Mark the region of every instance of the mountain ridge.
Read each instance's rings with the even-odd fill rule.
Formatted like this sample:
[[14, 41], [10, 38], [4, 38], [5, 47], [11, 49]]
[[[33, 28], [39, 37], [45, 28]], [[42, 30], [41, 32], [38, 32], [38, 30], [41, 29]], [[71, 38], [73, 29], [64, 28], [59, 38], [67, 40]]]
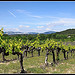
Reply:
[[68, 30], [59, 31], [61, 32], [49, 31], [41, 33], [35, 32], [30, 32], [26, 33], [20, 32], [14, 32], [12, 31], [4, 32], [4, 34], [12, 35], [17, 34], [50, 34], [54, 33], [59, 34], [75, 34], [75, 29], [66, 29]]
[[12, 35], [17, 34], [46, 34], [57, 33], [54, 31], [50, 31], [42, 33], [34, 32], [26, 32], [28, 33], [19, 32], [7, 31], [9, 32], [4, 32], [4, 34]]

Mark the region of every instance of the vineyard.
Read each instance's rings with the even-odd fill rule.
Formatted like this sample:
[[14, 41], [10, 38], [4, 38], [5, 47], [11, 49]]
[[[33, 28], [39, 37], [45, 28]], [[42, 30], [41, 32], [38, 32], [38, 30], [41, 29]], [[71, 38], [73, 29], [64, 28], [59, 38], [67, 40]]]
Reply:
[[[74, 65], [75, 67], [75, 45], [71, 45], [69, 42], [67, 45], [67, 43], [60, 40], [61, 41], [56, 41], [53, 39], [48, 39], [42, 42], [41, 43], [39, 37], [40, 37], [38, 33], [36, 39], [36, 40], [32, 42], [33, 41], [27, 40], [26, 42], [22, 39], [21, 38], [17, 39], [18, 38], [13, 38], [13, 40], [11, 39], [3, 39], [3, 27], [0, 31], [0, 60], [1, 58], [0, 63], [0, 73], [63, 73], [64, 70], [69, 72], [70, 74], [69, 70], [66, 69], [69, 68], [74, 72], [71, 73], [75, 73], [74, 70], [75, 70]], [[6, 68], [8, 69], [5, 69]]]

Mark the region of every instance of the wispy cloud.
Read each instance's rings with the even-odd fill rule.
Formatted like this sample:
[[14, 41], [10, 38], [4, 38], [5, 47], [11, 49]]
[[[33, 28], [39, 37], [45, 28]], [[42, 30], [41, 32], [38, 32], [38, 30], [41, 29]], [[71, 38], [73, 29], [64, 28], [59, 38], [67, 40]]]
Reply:
[[16, 11], [19, 13], [25, 14], [31, 17], [38, 18], [42, 18], [42, 17], [37, 15], [33, 15], [32, 12], [27, 11], [25, 10], [17, 9]]
[[12, 31], [16, 32], [17, 31], [21, 31], [17, 28], [5, 28], [5, 31]]
[[33, 25], [41, 25], [39, 26], [48, 24], [48, 20], [47, 22], [45, 21], [43, 22], [35, 22], [37, 23], [33, 22], [18, 22], [22, 24]]
[[16, 17], [12, 12], [8, 11], [13, 17]]
[[30, 14], [32, 12], [25, 11], [27, 10], [17, 9], [16, 12], [26, 14]]
[[23, 25], [19, 25], [20, 28], [24, 28], [23, 27], [29, 28], [31, 26], [25, 25], [27, 26]]
[[60, 17], [52, 16], [42, 16], [45, 18], [51, 18], [56, 19], [60, 19]]
[[37, 28], [43, 28], [45, 26], [37, 26]]
[[8, 25], [0, 25], [0, 27], [6, 27]]
[[8, 26], [6, 25], [0, 25], [0, 30], [3, 26], [3, 30]]
[[56, 21], [52, 21], [45, 25], [49, 26], [62, 25], [66, 26], [75, 25], [75, 18], [60, 18], [57, 20], [56, 18]]
[[43, 32], [43, 30], [38, 28], [36, 29], [33, 28], [29, 31], [38, 32]]
[[43, 18], [43, 17], [35, 15], [30, 15], [30, 14], [28, 15], [34, 18]]
[[[52, 30], [56, 31], [54, 30], [59, 31], [69, 28], [75, 28], [75, 18], [69, 18], [65, 17], [65, 18], [53, 16], [54, 17], [50, 16], [52, 17], [48, 16], [51, 18], [55, 18], [53, 19], [48, 21], [40, 22], [35, 22], [37, 23], [33, 22], [21, 22], [21, 24], [26, 24], [30, 26], [31, 25], [36, 25], [36, 28], [35, 29], [39, 28], [40, 29], [44, 30], [44, 28], [46, 29], [45, 30], [49, 31], [47, 30]], [[44, 16], [43, 15], [43, 17], [44, 17]], [[37, 31], [38, 31], [38, 30], [37, 29]], [[44, 27], [43, 27], [43, 26], [44, 26]]]
[[75, 28], [75, 18], [60, 18], [58, 19], [57, 19], [53, 21], [51, 21], [46, 24], [48, 28], [47, 27], [47, 31], [50, 27], [51, 30], [57, 31], [61, 31], [72, 28]]
[[45, 30], [50, 30], [50, 28], [46, 28]]

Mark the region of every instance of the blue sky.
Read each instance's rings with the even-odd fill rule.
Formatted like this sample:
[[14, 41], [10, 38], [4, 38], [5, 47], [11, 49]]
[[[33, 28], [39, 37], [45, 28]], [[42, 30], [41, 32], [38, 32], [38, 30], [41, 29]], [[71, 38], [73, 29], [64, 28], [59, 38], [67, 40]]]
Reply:
[[39, 32], [43, 33], [41, 32], [52, 31], [58, 31], [56, 32], [62, 31], [67, 29], [71, 29], [73, 28], [74, 30], [75, 26], [75, 1], [0, 1], [0, 28], [3, 27], [4, 29], [4, 31], [16, 31], [16, 32], [18, 31], [26, 33], [29, 32]]

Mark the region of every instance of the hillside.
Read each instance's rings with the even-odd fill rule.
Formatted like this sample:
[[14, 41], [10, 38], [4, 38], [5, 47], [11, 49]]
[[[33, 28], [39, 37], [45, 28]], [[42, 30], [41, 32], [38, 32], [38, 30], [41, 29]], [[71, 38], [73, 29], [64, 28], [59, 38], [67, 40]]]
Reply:
[[56, 32], [56, 34], [75, 34], [75, 29], [68, 29], [60, 32]]
[[54, 31], [49, 31], [47, 32], [42, 33], [44, 34], [48, 34], [57, 33]]

